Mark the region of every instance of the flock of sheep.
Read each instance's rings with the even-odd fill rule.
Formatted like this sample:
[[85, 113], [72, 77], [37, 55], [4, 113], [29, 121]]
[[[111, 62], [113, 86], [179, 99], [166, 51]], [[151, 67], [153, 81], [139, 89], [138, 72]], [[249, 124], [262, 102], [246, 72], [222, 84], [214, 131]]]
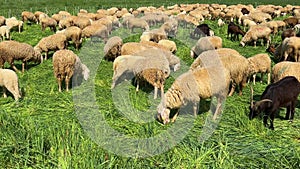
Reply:
[[[192, 105], [194, 114], [197, 114], [200, 99], [217, 97], [217, 104], [213, 119], [217, 119], [222, 104], [226, 97], [232, 95], [238, 86], [240, 96], [251, 76], [255, 85], [255, 78], [257, 73], [268, 73], [267, 84], [279, 81], [287, 76], [293, 76], [300, 80], [299, 70], [300, 66], [300, 38], [296, 36], [300, 26], [300, 6], [285, 5], [287, 6], [264, 5], [256, 6], [239, 4], [230, 6], [217, 4], [178, 4], [166, 7], [140, 7], [136, 9], [117, 8], [99, 9], [95, 14], [82, 9], [75, 16], [66, 11], [61, 11], [51, 16], [43, 12], [38, 11], [34, 13], [27, 11], [21, 13], [22, 22], [14, 17], [8, 18], [0, 17], [0, 33], [3, 40], [0, 44], [0, 68], [7, 61], [14, 70], [18, 71], [14, 64], [14, 60], [22, 60], [22, 73], [27, 61], [41, 62], [47, 59], [49, 51], [55, 51], [52, 58], [54, 74], [58, 81], [59, 91], [61, 91], [62, 81], [65, 81], [67, 92], [69, 88], [70, 79], [81, 77], [87, 80], [89, 75], [89, 68], [81, 62], [79, 57], [72, 51], [67, 49], [67, 45], [74, 44], [76, 49], [79, 50], [84, 39], [89, 38], [101, 38], [105, 44], [104, 49], [104, 58], [113, 63], [112, 89], [125, 80], [136, 79], [136, 90], [139, 91], [139, 85], [146, 81], [154, 87], [154, 100], [158, 94], [158, 88], [161, 92], [161, 102], [157, 108], [158, 112], [157, 119], [165, 124], [170, 122], [170, 111], [178, 109], [189, 104]], [[188, 36], [198, 39], [190, 54], [195, 60], [190, 66], [190, 70], [179, 76], [168, 90], [164, 94], [164, 83], [172, 71], [180, 70], [180, 59], [176, 54], [177, 48], [175, 43], [168, 38], [175, 37], [180, 26], [194, 29]], [[274, 56], [280, 62], [275, 65], [271, 72], [271, 59], [267, 53], [258, 54], [247, 59], [234, 49], [224, 48], [222, 42], [222, 37], [214, 36], [214, 32], [207, 24], [203, 24], [203, 20], [217, 20], [219, 27], [228, 25], [228, 39], [230, 34], [233, 40], [239, 40], [239, 35], [243, 36], [240, 42], [240, 46], [251, 45], [256, 46], [257, 41], [266, 42], [266, 47]], [[34, 46], [11, 40], [10, 33], [14, 27], [18, 27], [18, 32], [22, 32], [22, 25], [29, 22], [41, 25], [42, 32], [49, 27], [53, 34], [43, 38]], [[17, 101], [21, 96], [18, 87], [18, 80], [17, 75], [14, 71], [6, 69], [0, 69], [0, 85], [4, 90], [4, 97], [6, 97], [6, 90], [10, 91]], [[116, 36], [110, 37], [112, 31], [116, 31], [120, 27], [124, 27], [133, 32], [138, 29], [143, 31], [139, 42], [130, 42], [124, 43], [120, 37]], [[271, 44], [271, 39], [280, 33], [282, 33], [282, 43], [276, 47]], [[282, 15], [291, 15], [283, 20], [273, 20]], [[178, 114], [178, 110], [171, 120], [175, 121]], [[159, 28], [152, 29], [153, 25]], [[280, 107], [275, 107], [276, 111]]]

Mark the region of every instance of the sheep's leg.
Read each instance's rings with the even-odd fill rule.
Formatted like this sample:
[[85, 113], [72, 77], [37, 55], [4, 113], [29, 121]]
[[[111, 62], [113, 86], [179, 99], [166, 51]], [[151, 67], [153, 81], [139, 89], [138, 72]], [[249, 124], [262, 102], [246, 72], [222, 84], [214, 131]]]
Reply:
[[6, 92], [7, 90], [5, 86], [3, 86], [3, 97], [6, 98], [7, 98]]
[[[239, 85], [239, 95], [241, 96], [242, 95], [242, 91], [243, 89], [246, 85], [246, 78], [248, 77], [244, 77], [244, 78], [240, 84]], [[255, 81], [255, 80], [254, 79], [254, 81]]]
[[68, 76], [66, 76], [65, 79], [66, 91], [69, 91], [69, 85], [70, 77]]
[[254, 86], [255, 84], [256, 79], [255, 81], [256, 78], [256, 74], [253, 74], [253, 82]]
[[13, 95], [15, 100], [18, 101], [19, 97], [18, 88], [14, 88], [14, 86], [9, 86], [11, 87], [7, 87], [6, 90], [7, 90]]
[[267, 75], [268, 76], [267, 79], [267, 84], [270, 84], [271, 75], [270, 71]]
[[[194, 116], [196, 119], [198, 112], [198, 104], [196, 103], [193, 104], [193, 110]], [[199, 99], [198, 103], [200, 101]]]
[[22, 73], [24, 73], [25, 67], [26, 62], [22, 62]]
[[254, 47], [256, 47], [256, 41], [254, 41]]
[[136, 88], [136, 92], [140, 91], [139, 90], [139, 80], [136, 79], [136, 84], [137, 84]]
[[62, 78], [61, 77], [57, 77], [58, 84], [59, 92], [61, 92], [61, 88]]
[[220, 112], [220, 109], [222, 105], [221, 101], [222, 103], [221, 98], [217, 98], [218, 102], [216, 108], [213, 118], [213, 120], [217, 120], [216, 119]]
[[173, 124], [175, 122], [179, 113], [178, 111], [172, 118], [171, 121]]
[[10, 64], [13, 69], [17, 72], [19, 72], [19, 71], [15, 66], [13, 62]]
[[232, 83], [231, 90], [229, 94], [228, 95], [228, 96], [232, 96], [234, 92], [236, 87], [236, 83]]
[[161, 93], [161, 98], [164, 98], [164, 86], [162, 84], [160, 89]]
[[154, 99], [157, 99], [158, 87], [155, 86], [154, 89]]

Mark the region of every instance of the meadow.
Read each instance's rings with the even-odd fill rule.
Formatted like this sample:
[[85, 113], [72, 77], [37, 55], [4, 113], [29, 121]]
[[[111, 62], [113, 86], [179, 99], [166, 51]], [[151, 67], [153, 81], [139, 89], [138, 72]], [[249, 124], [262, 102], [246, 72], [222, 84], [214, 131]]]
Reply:
[[[20, 101], [15, 103], [11, 95], [7, 98], [0, 97], [0, 168], [223, 168], [300, 168], [300, 104], [297, 105], [294, 122], [290, 123], [282, 118], [286, 110], [281, 110], [274, 123], [275, 130], [270, 130], [264, 126], [260, 118], [248, 120], [250, 91], [249, 84], [243, 91], [242, 97], [236, 93], [232, 96], [227, 98], [220, 120], [215, 123], [208, 121], [210, 103], [206, 101], [200, 101], [200, 111], [196, 119], [182, 114], [175, 123], [164, 125], [155, 120], [156, 108], [161, 99], [153, 100], [153, 87], [142, 88], [139, 92], [135, 92], [135, 88], [130, 82], [111, 91], [112, 63], [103, 59], [104, 42], [86, 39], [79, 51], [75, 50], [72, 44], [67, 47], [74, 51], [91, 70], [89, 80], [67, 92], [58, 93], [58, 87], [53, 72], [51, 57], [41, 64], [29, 63], [25, 73], [18, 73], [19, 81], [23, 97]], [[92, 13], [101, 8], [108, 8], [113, 6], [126, 7], [173, 5], [173, 1], [152, 1], [142, 0], [138, 2], [129, 0], [122, 1], [118, 0], [113, 2], [109, 1], [81, 0], [73, 2], [69, 1], [22, 0], [10, 1], [5, 0], [0, 7], [0, 14], [6, 17], [15, 16], [20, 18], [21, 12], [25, 10], [33, 11], [40, 10], [52, 14], [62, 10], [75, 14], [81, 9], [86, 9]], [[165, 86], [165, 91], [170, 87], [175, 78], [187, 70], [193, 60], [190, 56], [190, 49], [196, 41], [188, 38], [190, 30], [180, 27], [176, 38], [171, 38], [176, 42], [178, 50], [176, 54], [181, 58], [182, 67], [179, 72], [172, 73]], [[240, 47], [238, 41], [232, 41], [226, 37], [227, 26], [217, 27], [217, 21], [206, 20], [215, 33], [223, 39], [223, 46], [235, 49], [245, 57], [249, 57], [259, 53], [265, 53], [265, 46], [252, 46]], [[48, 28], [42, 33], [40, 25], [32, 24], [24, 24], [23, 32], [12, 31], [12, 39], [21, 42], [25, 42], [33, 46], [42, 38], [53, 33]], [[236, 4], [240, 3], [257, 5], [266, 4], [284, 5], [289, 4], [296, 5], [297, 1], [288, 0], [284, 2], [270, 0], [255, 2], [249, 0], [243, 1], [233, 0], [229, 1], [211, 0], [210, 3], [231, 4]], [[142, 31], [132, 33], [124, 27], [113, 31], [112, 35], [119, 35], [125, 42], [138, 41]], [[259, 99], [260, 95], [267, 85], [265, 78], [263, 83], [257, 83], [254, 87], [255, 99]], [[199, 3], [203, 1], [176, 1], [176, 3]], [[273, 43], [280, 43], [280, 35], [272, 38]], [[20, 62], [16, 62], [17, 68], [21, 66]], [[275, 18], [280, 20], [285, 17]], [[10, 68], [6, 63], [5, 67]], [[272, 64], [277, 63], [273, 60]]]

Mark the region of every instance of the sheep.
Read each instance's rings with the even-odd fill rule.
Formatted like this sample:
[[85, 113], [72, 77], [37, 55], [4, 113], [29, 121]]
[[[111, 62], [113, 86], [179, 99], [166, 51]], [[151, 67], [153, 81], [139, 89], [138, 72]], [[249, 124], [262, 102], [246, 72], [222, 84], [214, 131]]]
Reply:
[[90, 19], [86, 17], [72, 16], [73, 18], [73, 25], [78, 27], [83, 30], [84, 28], [90, 25], [91, 25], [91, 23]]
[[161, 40], [164, 39], [168, 39], [166, 32], [162, 29], [158, 28], [160, 29], [155, 29], [148, 31], [143, 32], [140, 38], [140, 41], [153, 41], [157, 43]]
[[296, 24], [293, 28], [294, 31], [299, 32], [300, 28], [300, 24]]
[[285, 61], [289, 59], [291, 59], [297, 62], [300, 61], [300, 37], [288, 37], [290, 38], [285, 38], [283, 42], [282, 41], [281, 58]]
[[197, 42], [195, 46], [193, 46], [190, 52], [190, 56], [193, 58], [195, 58], [203, 52], [208, 50], [212, 50], [220, 48], [222, 48], [222, 39], [220, 37], [216, 36], [209, 36], [207, 37], [201, 37]]
[[247, 79], [249, 72], [249, 63], [247, 59], [241, 55], [236, 50], [228, 48], [221, 48], [219, 49], [213, 50], [209, 50], [202, 53], [198, 56], [190, 66], [190, 70], [194, 70], [198, 67], [203, 67], [206, 65], [203, 65], [202, 60], [204, 59], [209, 60], [209, 58], [213, 58], [215, 56], [219, 56], [221, 61], [225, 68], [225, 69], [229, 71], [232, 84], [231, 89], [228, 95], [232, 96], [235, 90], [237, 84], [239, 87], [239, 95], [242, 95], [242, 91], [243, 89], [246, 85]]
[[7, 97], [6, 91], [8, 90], [14, 97], [15, 101], [18, 101], [21, 96], [19, 88], [18, 77], [16, 73], [12, 70], [8, 69], [0, 69], [0, 85], [3, 89], [3, 94], [4, 98], [8, 98]]
[[5, 25], [6, 18], [4, 16], [0, 16], [0, 26]]
[[170, 52], [175, 53], [176, 53], [177, 49], [176, 44], [175, 42], [167, 39], [163, 39], [158, 42], [158, 44], [159, 44], [166, 47]]
[[272, 82], [276, 82], [287, 76], [293, 76], [300, 80], [300, 73], [299, 75], [300, 69], [300, 64], [299, 62], [283, 61], [274, 65], [272, 69], [272, 76], [271, 78]]
[[226, 24], [225, 23], [221, 18], [219, 18], [217, 23], [218, 23], [219, 28], [220, 27]]
[[160, 103], [157, 107], [157, 119], [164, 124], [170, 123], [170, 114], [171, 110], [177, 110], [176, 114], [172, 118], [171, 122], [175, 122], [178, 115], [180, 109], [189, 105], [192, 105], [194, 116], [196, 116], [198, 111], [198, 105], [201, 99], [206, 99], [214, 97], [218, 98], [217, 99], [217, 103], [213, 118], [215, 120], [220, 111], [220, 108], [226, 96], [229, 84], [229, 73], [215, 67], [209, 67], [205, 68], [198, 68], [192, 71], [189, 71], [180, 75], [180, 76], [176, 78], [174, 82], [165, 94]]
[[132, 17], [133, 18], [129, 18], [128, 21], [128, 27], [132, 33], [133, 31], [133, 29], [136, 28], [142, 28], [143, 31], [149, 31], [150, 28], [149, 27], [148, 23], [143, 19]]
[[115, 58], [121, 55], [121, 48], [123, 44], [123, 40], [119, 37], [118, 36], [114, 36], [110, 38], [109, 38], [104, 47], [104, 59], [108, 60], [109, 61], [114, 61]]
[[33, 13], [28, 11], [23, 11], [21, 14], [22, 20], [23, 22], [27, 21], [34, 22], [36, 23], [37, 21], [37, 19]]
[[11, 39], [10, 36], [10, 28], [9, 30], [8, 26], [5, 25], [0, 27], [0, 32], [1, 38], [2, 40], [9, 39], [10, 40]]
[[58, 22], [58, 25], [59, 29], [64, 29], [68, 27], [73, 26], [73, 17], [66, 17], [62, 19]]
[[294, 77], [292, 76], [287, 76], [276, 82], [267, 86], [262, 95], [260, 101], [254, 102], [253, 101], [253, 90], [252, 88], [251, 95], [251, 101], [249, 117], [250, 120], [254, 118], [256, 116], [262, 112], [266, 113], [264, 115], [263, 122], [266, 127], [268, 126], [267, 119], [268, 121], [268, 117], [270, 117], [270, 124], [269, 128], [274, 131], [274, 125], [273, 125], [275, 114], [279, 109], [281, 107], [286, 107], [286, 116], [285, 118], [291, 122], [292, 122], [294, 116], [295, 108], [300, 91], [300, 84], [298, 80]]
[[8, 27], [10, 30], [15, 27], [18, 27], [18, 32], [20, 33], [23, 27], [23, 21], [20, 21], [15, 18], [16, 17], [12, 17], [10, 18], [6, 18], [5, 23]]
[[76, 50], [79, 50], [79, 47], [82, 42], [81, 35], [82, 37], [82, 30], [79, 28], [75, 26], [71, 26], [61, 31], [56, 32], [58, 33], [62, 33], [66, 36], [67, 40], [71, 40], [75, 45]]
[[291, 27], [292, 28], [296, 25], [297, 25], [299, 21], [298, 22], [298, 18], [294, 17], [290, 17], [288, 18], [287, 18], [283, 20], [286, 24], [287, 27]]
[[92, 22], [91, 25], [100, 25], [98, 26], [102, 25], [106, 26], [109, 34], [111, 34], [113, 26], [113, 24], [111, 20], [106, 17], [107, 18], [102, 18], [98, 20]]
[[139, 85], [139, 80], [145, 80], [154, 86], [154, 99], [158, 98], [157, 97], [158, 87], [161, 91], [161, 94], [163, 94], [163, 88], [165, 80], [169, 75], [170, 71], [169, 64], [167, 60], [164, 56], [159, 55], [159, 52], [155, 52], [153, 53], [148, 53], [152, 57], [147, 57], [135, 55], [123, 55], [116, 58], [113, 63], [113, 67], [114, 73], [113, 75], [111, 89], [112, 89], [117, 85], [124, 80], [130, 80], [134, 77], [137, 77], [137, 84], [136, 91], [138, 91]]
[[103, 40], [105, 44], [106, 42], [107, 41], [109, 32], [106, 26], [104, 25], [90, 25], [86, 27], [82, 30], [82, 37], [85, 38], [89, 38], [90, 36], [91, 40], [96, 37], [104, 39]]
[[44, 17], [46, 18], [41, 18], [40, 21], [41, 27], [43, 32], [48, 26], [53, 32], [56, 32], [57, 21], [55, 19], [48, 17]]
[[[270, 84], [271, 72], [271, 60], [268, 54], [263, 54], [263, 53], [261, 54], [257, 54], [251, 57], [247, 58], [249, 62], [249, 75], [253, 74], [253, 83], [255, 86], [255, 81], [256, 75], [257, 73], [261, 73], [261, 84], [262, 82], [264, 73], [267, 73], [267, 84]], [[250, 81], [250, 78], [249, 79]], [[249, 84], [249, 81], [248, 82]]]
[[257, 25], [256, 22], [255, 22], [252, 20], [248, 19], [244, 19], [243, 22], [244, 29], [243, 30], [245, 31], [246, 27], [250, 27], [249, 28], [252, 26]]
[[267, 41], [267, 47], [269, 46], [270, 42], [270, 38], [271, 30], [270, 28], [265, 26], [261, 26], [257, 25], [258, 26], [252, 26], [246, 33], [240, 42], [240, 45], [244, 47], [247, 44], [245, 43], [254, 42], [254, 47], [256, 47], [256, 41], [259, 39], [266, 39]]
[[281, 36], [282, 41], [284, 41], [285, 38], [290, 37], [296, 36], [296, 32], [292, 29], [285, 29], [287, 30], [283, 30]]
[[14, 62], [14, 60], [22, 60], [22, 72], [24, 72], [26, 62], [29, 61], [40, 62], [41, 58], [41, 54], [39, 51], [35, 51], [33, 47], [30, 45], [25, 43], [21, 43], [16, 41], [4, 41], [0, 42], [0, 66], [2, 69], [6, 60], [15, 71], [20, 71], [15, 67]]
[[80, 76], [84, 78], [84, 80], [87, 80], [89, 76], [89, 69], [82, 63], [81, 62], [79, 58], [73, 51], [65, 49], [64, 49], [56, 51], [53, 55], [53, 65], [54, 75], [57, 80], [58, 84], [59, 92], [63, 91], [61, 89], [62, 81], [65, 80], [66, 91], [69, 91], [70, 79], [74, 77], [73, 83], [77, 83]]
[[35, 50], [41, 53], [44, 52], [45, 52], [45, 56], [43, 59], [43, 56], [41, 61], [43, 62], [43, 60], [47, 60], [49, 51], [54, 51], [63, 49], [67, 47], [67, 39], [66, 35], [59, 33], [60, 34], [56, 34], [50, 35], [41, 39], [35, 46], [34, 49]]
[[[236, 25], [232, 22], [230, 22], [228, 26], [227, 33], [227, 38], [229, 38], [229, 33], [231, 38], [231, 40], [237, 40], [235, 39], [239, 40], [239, 34], [243, 36], [245, 35], [245, 32], [237, 25]], [[234, 34], [234, 36], [231, 35]]]

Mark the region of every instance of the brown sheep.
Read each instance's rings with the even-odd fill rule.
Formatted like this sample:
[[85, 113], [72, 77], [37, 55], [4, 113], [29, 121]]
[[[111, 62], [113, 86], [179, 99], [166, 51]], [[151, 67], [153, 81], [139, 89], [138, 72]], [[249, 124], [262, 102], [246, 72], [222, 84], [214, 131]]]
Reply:
[[52, 30], [50, 31], [56, 32], [57, 21], [55, 19], [48, 17], [44, 17], [46, 18], [41, 18], [40, 22], [42, 30], [43, 31], [48, 27]]
[[36, 23], [37, 21], [37, 19], [33, 13], [28, 11], [23, 11], [21, 14], [22, 20], [23, 22], [27, 21], [34, 22]]

